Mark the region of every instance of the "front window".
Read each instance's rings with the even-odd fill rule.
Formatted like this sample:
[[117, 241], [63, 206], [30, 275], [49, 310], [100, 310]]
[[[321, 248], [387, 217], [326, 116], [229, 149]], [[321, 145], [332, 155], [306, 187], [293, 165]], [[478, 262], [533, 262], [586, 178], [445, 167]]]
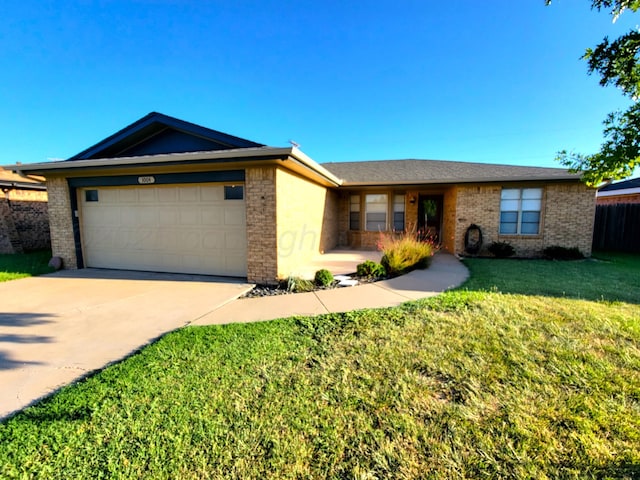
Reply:
[[404, 231], [405, 227], [405, 195], [394, 195], [393, 212], [393, 228], [395, 232], [400, 232]]
[[365, 197], [365, 220], [366, 218], [365, 230], [370, 231], [385, 231], [387, 228], [387, 218], [388, 198], [386, 194], [367, 194]]
[[360, 230], [360, 195], [351, 195], [350, 198], [349, 226], [350, 230]]
[[524, 188], [522, 189], [503, 189], [501, 195], [500, 228], [500, 234], [507, 235], [536, 235], [540, 233], [541, 204], [542, 204], [542, 188]]

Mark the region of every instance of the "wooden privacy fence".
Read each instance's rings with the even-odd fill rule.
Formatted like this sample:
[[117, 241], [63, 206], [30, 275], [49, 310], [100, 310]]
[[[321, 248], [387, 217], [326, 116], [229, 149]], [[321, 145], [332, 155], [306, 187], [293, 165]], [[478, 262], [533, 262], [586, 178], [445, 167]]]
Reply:
[[616, 204], [612, 205], [597, 205], [596, 210], [594, 229], [593, 246], [593, 250], [606, 250], [635, 253], [640, 253], [640, 204]]

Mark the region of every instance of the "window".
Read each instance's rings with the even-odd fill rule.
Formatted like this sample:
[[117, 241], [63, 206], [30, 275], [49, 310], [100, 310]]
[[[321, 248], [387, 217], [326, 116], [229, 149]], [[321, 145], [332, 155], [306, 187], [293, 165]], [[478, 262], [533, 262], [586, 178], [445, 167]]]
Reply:
[[350, 198], [349, 226], [350, 230], [360, 230], [360, 195], [351, 195]]
[[500, 234], [507, 235], [537, 235], [540, 231], [540, 225], [542, 197], [542, 188], [526, 188], [524, 189], [503, 189], [501, 195], [500, 230]]
[[405, 227], [405, 195], [394, 195], [393, 212], [393, 230], [399, 232], [404, 231]]
[[98, 190], [85, 190], [85, 201], [88, 202], [98, 202]]
[[243, 186], [241, 185], [239, 186], [224, 186], [224, 200], [243, 200]]
[[365, 197], [365, 230], [370, 231], [383, 231], [387, 230], [387, 216], [388, 200], [386, 194], [367, 194]]

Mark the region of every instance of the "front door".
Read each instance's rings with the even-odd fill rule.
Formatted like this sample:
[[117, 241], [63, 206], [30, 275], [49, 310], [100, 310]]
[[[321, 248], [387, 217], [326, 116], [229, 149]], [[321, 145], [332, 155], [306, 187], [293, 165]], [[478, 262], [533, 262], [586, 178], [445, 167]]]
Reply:
[[442, 215], [443, 195], [419, 195], [418, 216], [418, 231], [421, 238], [427, 240], [431, 240], [437, 244], [441, 242]]

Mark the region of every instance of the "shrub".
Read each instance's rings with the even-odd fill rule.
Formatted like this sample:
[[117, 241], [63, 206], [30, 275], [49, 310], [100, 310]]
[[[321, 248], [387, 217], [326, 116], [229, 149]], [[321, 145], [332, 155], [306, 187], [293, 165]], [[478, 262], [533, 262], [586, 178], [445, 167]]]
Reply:
[[386, 276], [386, 271], [384, 266], [379, 263], [369, 260], [357, 265], [357, 276], [362, 277], [373, 278], [377, 278]]
[[436, 248], [432, 242], [426, 242], [420, 241], [410, 234], [406, 233], [400, 235], [388, 234], [382, 234], [378, 247], [383, 253], [381, 263], [389, 276], [396, 276], [405, 273], [416, 268], [428, 268]]
[[554, 260], [577, 260], [585, 258], [580, 250], [576, 247], [569, 248], [560, 246], [551, 246], [544, 249], [543, 253], [546, 258]]
[[314, 289], [314, 284], [312, 281], [303, 279], [301, 278], [291, 276], [287, 278], [286, 287], [287, 291], [297, 293], [313, 291]]
[[504, 258], [512, 256], [515, 254], [515, 250], [509, 243], [505, 242], [492, 242], [488, 248], [489, 252], [493, 254], [496, 258]]
[[331, 272], [325, 269], [321, 269], [316, 272], [314, 278], [315, 284], [319, 286], [326, 287], [330, 285], [334, 282], [334, 278]]

